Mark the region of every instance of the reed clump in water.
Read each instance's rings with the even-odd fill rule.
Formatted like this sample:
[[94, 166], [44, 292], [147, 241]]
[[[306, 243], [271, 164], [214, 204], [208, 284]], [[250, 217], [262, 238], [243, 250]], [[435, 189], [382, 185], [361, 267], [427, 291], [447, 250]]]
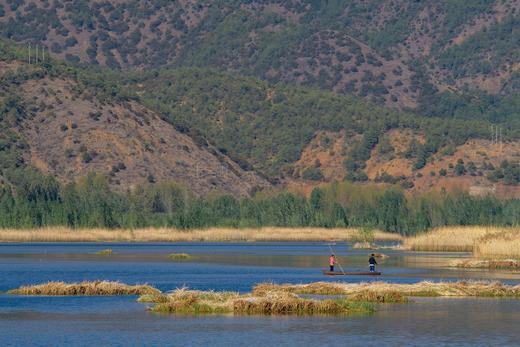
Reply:
[[[131, 230], [119, 229], [73, 229], [62, 227], [51, 227], [36, 229], [0, 229], [0, 242], [249, 242], [272, 241], [324, 241], [347, 240], [354, 238], [358, 235], [357, 229], [349, 228], [285, 228], [275, 227], [234, 229], [230, 228], [216, 228], [189, 230], [181, 230], [170, 228], [148, 228]], [[374, 231], [374, 238], [378, 240], [398, 241], [402, 239], [399, 234]]]
[[333, 282], [315, 282], [303, 285], [277, 284], [267, 282], [258, 284], [254, 287], [252, 292], [254, 295], [263, 296], [270, 292], [277, 292], [281, 291], [284, 292], [301, 294], [320, 295], [343, 295], [345, 292], [343, 285], [339, 283]]
[[256, 285], [252, 293], [261, 293], [267, 290], [276, 291], [283, 291], [291, 293], [302, 294], [312, 291], [312, 294], [326, 295], [331, 291], [338, 292], [339, 295], [345, 295], [352, 300], [358, 299], [362, 300], [366, 292], [378, 293], [378, 295], [396, 296], [398, 293], [406, 297], [420, 296], [433, 297], [451, 297], [455, 296], [464, 297], [509, 297], [520, 298], [520, 285], [513, 286], [504, 284], [499, 282], [475, 281], [443, 282], [435, 282], [423, 281], [418, 283], [408, 284], [396, 284], [384, 282], [356, 283], [340, 283], [318, 282], [310, 284], [285, 284], [277, 285], [270, 283]]
[[8, 291], [8, 294], [23, 295], [35, 295], [58, 296], [101, 296], [124, 295], [143, 295], [160, 294], [159, 290], [148, 285], [129, 285], [118, 282], [102, 281], [85, 282], [78, 283], [50, 282], [42, 284], [23, 286], [19, 288]]
[[139, 297], [137, 301], [137, 302], [144, 303], [155, 303], [153, 304], [165, 303], [169, 301], [169, 298], [167, 294], [159, 293], [155, 294], [144, 294]]
[[185, 253], [171, 253], [173, 254], [169, 254], [168, 257], [171, 260], [177, 261], [182, 260], [187, 260], [191, 259], [191, 256], [189, 254]]
[[352, 249], [375, 249], [378, 247], [369, 242], [364, 241], [362, 242], [356, 242], [352, 245]]
[[111, 255], [113, 254], [113, 250], [111, 249], [103, 249], [105, 250], [101, 250], [95, 253], [98, 255]]
[[243, 298], [234, 301], [234, 313], [247, 314], [278, 315], [296, 314], [299, 315], [310, 315], [314, 314], [321, 315], [354, 314], [370, 313], [374, 312], [374, 306], [367, 303], [354, 302], [345, 298], [341, 298], [318, 300], [304, 298], [300, 298], [294, 295], [288, 295], [288, 293], [273, 293], [271, 296]]
[[[171, 293], [159, 299], [160, 302], [153, 306], [150, 310], [154, 312], [167, 313], [196, 314], [205, 314], [228, 313], [232, 312], [232, 304], [233, 300], [239, 297], [239, 294], [234, 292], [192, 291], [184, 288], [182, 289], [178, 289]], [[141, 297], [141, 302], [145, 301]], [[153, 301], [157, 301], [156, 297]]]
[[366, 291], [360, 292], [353, 295], [349, 298], [354, 301], [363, 302], [386, 303], [406, 303], [410, 301], [404, 294], [397, 291], [380, 291], [368, 290]]
[[154, 295], [142, 296], [138, 301], [156, 304], [150, 310], [154, 312], [185, 314], [250, 314], [273, 315], [287, 315], [294, 314], [299, 315], [322, 314], [352, 314], [371, 313], [375, 310], [373, 304], [354, 302], [343, 298], [320, 300], [301, 298], [294, 294], [285, 292], [265, 292], [261, 295], [243, 294], [232, 292], [194, 291], [184, 288], [178, 289], [167, 295]]

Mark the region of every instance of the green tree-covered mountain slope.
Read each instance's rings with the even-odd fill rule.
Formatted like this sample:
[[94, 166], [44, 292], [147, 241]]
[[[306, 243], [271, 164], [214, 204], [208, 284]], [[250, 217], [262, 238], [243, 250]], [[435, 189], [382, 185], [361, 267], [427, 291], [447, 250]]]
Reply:
[[[255, 169], [273, 178], [280, 178], [286, 182], [296, 180], [320, 182], [347, 179], [355, 181], [371, 181], [395, 184], [414, 190], [468, 188], [474, 185], [489, 187], [497, 183], [515, 185], [520, 179], [518, 160], [520, 154], [518, 122], [508, 122], [499, 127], [485, 120], [418, 116], [412, 113], [393, 111], [355, 97], [303, 87], [270, 84], [261, 80], [203, 69], [190, 68], [139, 73], [124, 77], [121, 82], [129, 89], [135, 90], [144, 104], [162, 114], [165, 119], [183, 129], [195, 129], [199, 135], [210, 139], [223, 151], [239, 162], [246, 161]], [[496, 136], [490, 140], [492, 125]], [[514, 191], [511, 195], [516, 196], [520, 191]]]
[[199, 68], [158, 69], [148, 72], [79, 68], [50, 59], [29, 64], [22, 59], [29, 53], [25, 47], [6, 43], [2, 45], [1, 75], [2, 81], [2, 136], [3, 180], [16, 186], [22, 184], [26, 168], [68, 183], [95, 171], [109, 176], [113, 188], [117, 190], [131, 189], [143, 182], [175, 181], [187, 185], [199, 195], [204, 195], [214, 190], [235, 195], [247, 195], [259, 189], [269, 188], [270, 184], [252, 171], [276, 183], [308, 182], [312, 184], [336, 180], [369, 181], [400, 185], [406, 189], [429, 190], [435, 185], [449, 189], [459, 186], [515, 185], [520, 179], [518, 164], [518, 129], [513, 122], [503, 123], [500, 135], [490, 142], [490, 127], [498, 128], [487, 120], [434, 117], [425, 117], [413, 113], [388, 109], [356, 97], [305, 87], [270, 83], [259, 79]]
[[224, 1], [79, 1], [0, 0], [0, 34], [16, 41], [43, 47], [52, 55], [76, 63], [98, 64], [112, 68], [176, 66], [212, 67], [257, 77], [274, 82], [291, 82], [361, 96], [377, 103], [399, 109], [408, 108], [427, 115], [474, 118], [507, 119], [518, 117], [519, 20], [520, 0], [388, 0], [322, 0], [314, 1], [292, 0]]

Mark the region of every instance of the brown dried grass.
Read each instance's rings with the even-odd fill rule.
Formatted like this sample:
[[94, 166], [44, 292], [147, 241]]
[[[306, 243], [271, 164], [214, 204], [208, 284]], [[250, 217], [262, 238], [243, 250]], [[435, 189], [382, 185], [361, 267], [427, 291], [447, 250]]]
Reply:
[[280, 291], [291, 293], [303, 294], [318, 295], [341, 295], [345, 294], [344, 287], [342, 284], [333, 282], [315, 282], [303, 285], [281, 285], [267, 282], [258, 284], [254, 287], [252, 293], [253, 295], [264, 296], [271, 292]]
[[[250, 228], [243, 229], [223, 228], [215, 228], [195, 230], [181, 230], [169, 228], [149, 228], [132, 230], [116, 229], [71, 229], [63, 227], [54, 227], [50, 228], [30, 229], [0, 229], [0, 242], [250, 242], [273, 241], [327, 241], [346, 240], [354, 238], [358, 233], [357, 229], [343, 228], [335, 228], [331, 229], [321, 228], [284, 228], [270, 227], [254, 229]], [[375, 231], [375, 238], [379, 240], [399, 241], [403, 238], [398, 234]]]
[[142, 295], [159, 294], [160, 291], [148, 285], [129, 285], [118, 282], [101, 281], [85, 282], [87, 281], [79, 283], [51, 282], [43, 284], [24, 286], [8, 291], [8, 294], [23, 295], [35, 295], [58, 296], [101, 296], [124, 295]]
[[183, 288], [166, 295], [154, 295], [142, 296], [138, 301], [143, 302], [156, 303], [150, 311], [164, 313], [191, 314], [250, 314], [273, 315], [283, 315], [296, 314], [300, 315], [323, 314], [342, 314], [369, 313], [373, 312], [373, 306], [369, 304], [350, 301], [343, 298], [322, 300], [317, 300], [305, 298], [301, 298], [294, 294], [282, 291], [277, 292], [273, 291], [265, 292], [261, 295], [247, 294], [241, 295], [234, 292], [193, 291]]
[[384, 282], [356, 283], [343, 283], [319, 282], [308, 284], [284, 284], [278, 285], [269, 283], [265, 284], [259, 284], [253, 289], [253, 293], [261, 293], [267, 290], [276, 291], [282, 291], [299, 294], [306, 294], [308, 293], [326, 295], [332, 292], [342, 295], [346, 295], [351, 299], [355, 299], [357, 294], [357, 299], [363, 299], [367, 292], [374, 293], [378, 295], [395, 296], [399, 294], [407, 297], [412, 296], [429, 296], [434, 297], [438, 296], [447, 297], [451, 296], [472, 297], [520, 297], [520, 285], [513, 286], [504, 284], [499, 282], [475, 281], [443, 282], [434, 282], [424, 281], [412, 284], [396, 284]]
[[113, 254], [113, 250], [111, 249], [103, 249], [105, 250], [101, 250], [95, 253], [98, 255], [111, 255]]
[[445, 227], [435, 229], [426, 233], [405, 239], [402, 248], [406, 250], [421, 251], [454, 252], [472, 252], [479, 240], [494, 235], [513, 233], [520, 233], [520, 228], [475, 227]]
[[469, 259], [458, 259], [451, 261], [449, 265], [452, 267], [471, 268], [476, 268], [499, 269], [516, 269], [520, 268], [520, 261], [515, 259], [492, 260], [486, 259], [477, 259], [471, 258]]
[[185, 253], [171, 253], [173, 254], [169, 254], [168, 257], [170, 260], [177, 261], [184, 260], [188, 260], [192, 257], [189, 254]]
[[478, 240], [475, 245], [474, 254], [476, 257], [490, 259], [513, 259], [520, 260], [520, 228], [509, 228], [511, 229], [506, 229], [494, 234], [486, 235]]
[[404, 294], [397, 291], [378, 291], [369, 290], [361, 292], [355, 294], [350, 297], [351, 300], [363, 302], [386, 303], [405, 303], [409, 301], [409, 300]]

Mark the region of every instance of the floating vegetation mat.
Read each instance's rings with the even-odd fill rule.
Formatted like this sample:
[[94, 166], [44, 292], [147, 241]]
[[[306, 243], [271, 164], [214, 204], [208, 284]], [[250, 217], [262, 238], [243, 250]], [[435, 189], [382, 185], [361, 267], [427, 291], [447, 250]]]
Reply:
[[98, 255], [111, 255], [113, 254], [113, 250], [111, 249], [103, 249], [105, 250], [101, 250], [95, 253]]
[[168, 257], [171, 260], [177, 261], [182, 260], [188, 260], [192, 258], [189, 254], [185, 253], [171, 253], [173, 254], [169, 254]]
[[438, 282], [422, 281], [422, 282], [410, 284], [398, 284], [383, 282], [357, 283], [344, 283], [318, 282], [307, 284], [279, 284], [265, 283], [259, 284], [253, 289], [253, 294], [258, 295], [272, 291], [283, 291], [294, 294], [337, 295], [343, 295], [352, 300], [360, 300], [380, 302], [403, 302], [402, 297], [418, 296], [435, 297], [451, 297], [455, 296], [464, 297], [513, 297], [520, 298], [520, 285], [513, 286], [504, 284], [500, 282], [478, 281]]
[[58, 282], [50, 282], [43, 284], [24, 286], [8, 291], [8, 294], [23, 295], [37, 295], [60, 296], [102, 296], [125, 295], [129, 295], [160, 294], [159, 290], [148, 285], [129, 285], [118, 282], [100, 281], [95, 281], [91, 282], [72, 283]]
[[234, 292], [197, 291], [185, 289], [178, 289], [168, 294], [150, 295], [141, 296], [138, 301], [155, 304], [149, 309], [154, 312], [185, 314], [247, 314], [270, 315], [323, 315], [354, 314], [368, 314], [374, 312], [374, 305], [366, 302], [357, 302], [343, 297], [321, 300], [306, 298], [302, 298], [295, 294], [282, 291], [274, 291], [264, 292], [260, 295], [248, 294], [241, 294]]

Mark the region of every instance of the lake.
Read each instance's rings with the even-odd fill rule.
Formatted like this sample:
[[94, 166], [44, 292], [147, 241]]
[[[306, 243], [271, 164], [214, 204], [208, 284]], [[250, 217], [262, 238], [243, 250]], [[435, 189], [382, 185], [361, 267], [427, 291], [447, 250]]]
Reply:
[[[514, 345], [520, 341], [520, 300], [457, 298], [416, 298], [413, 303], [397, 305], [379, 305], [377, 313], [367, 316], [341, 317], [324, 317], [200, 316], [163, 315], [146, 312], [146, 304], [136, 303], [136, 297], [28, 297], [0, 294], [0, 346], [38, 345], [45, 346], [94, 344], [98, 345], [199, 346], [262, 346], [271, 345], [284, 346], [375, 345], [382, 346], [423, 345], [427, 346], [452, 345], [467, 346]], [[322, 275], [321, 270], [325, 269], [330, 249], [327, 243], [228, 243], [108, 244], [84, 243], [80, 244], [0, 244], [0, 292], [22, 285], [54, 281], [112, 280], [130, 284], [147, 283], [165, 291], [185, 286], [191, 289], [249, 291], [255, 284], [266, 281], [278, 283], [307, 283], [321, 280], [354, 282], [379, 280], [402, 283], [411, 283], [424, 280], [439, 281], [454, 281], [462, 279], [498, 280], [513, 284], [520, 283], [520, 273], [512, 271], [451, 269], [447, 265], [450, 259], [470, 256], [465, 253], [420, 253], [385, 250], [380, 251], [390, 256], [377, 268], [384, 274], [376, 279], [361, 277], [328, 278]], [[345, 270], [367, 270], [368, 250], [352, 250], [349, 243], [339, 243], [331, 247]], [[174, 262], [166, 257], [171, 253], [188, 253], [193, 257], [190, 261]], [[101, 256], [94, 253], [105, 248], [113, 249], [113, 256]]]

